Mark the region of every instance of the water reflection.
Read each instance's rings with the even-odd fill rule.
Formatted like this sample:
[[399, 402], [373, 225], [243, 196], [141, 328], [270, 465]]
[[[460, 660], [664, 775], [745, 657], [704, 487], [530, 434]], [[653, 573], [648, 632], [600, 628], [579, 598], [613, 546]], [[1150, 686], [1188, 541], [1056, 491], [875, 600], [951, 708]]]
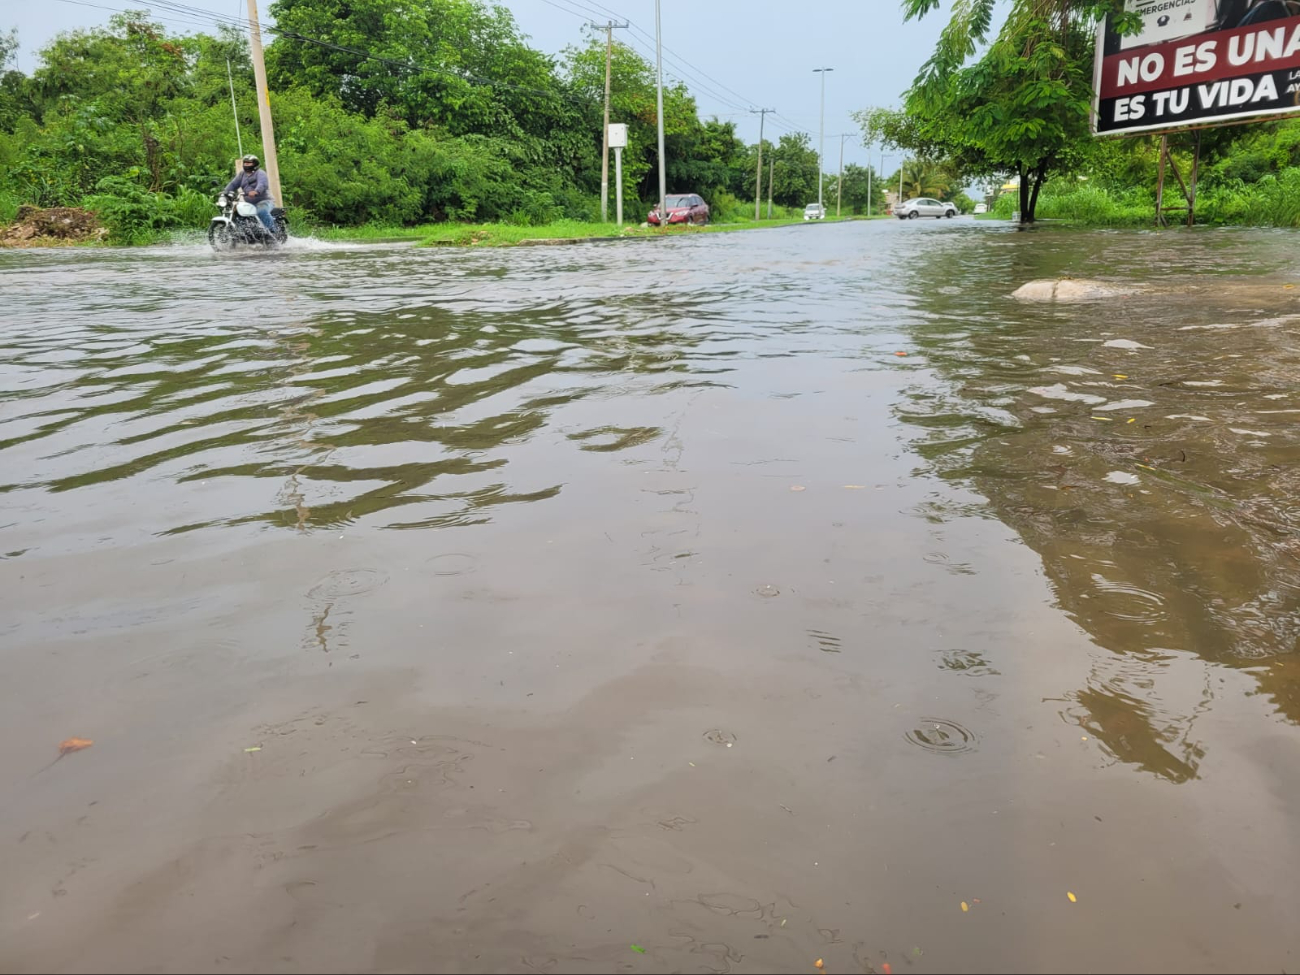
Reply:
[[[1193, 779], [1204, 752], [1179, 714], [1193, 713], [1196, 702], [1168, 712], [1157, 704], [1171, 654], [1192, 654], [1210, 664], [1248, 670], [1282, 716], [1300, 722], [1300, 686], [1294, 676], [1300, 628], [1300, 445], [1294, 431], [1300, 403], [1294, 380], [1300, 365], [1300, 304], [1287, 274], [1289, 243], [1274, 235], [1118, 232], [1092, 235], [1045, 227], [1040, 232], [1002, 237], [954, 262], [946, 253], [908, 264], [909, 284], [925, 312], [914, 320], [910, 334], [944, 384], [917, 381], [896, 413], [917, 431], [914, 448], [932, 472], [973, 486], [1041, 557], [1062, 606], [1100, 645], [1129, 663], [1071, 694], [1066, 716], [1103, 742], [1115, 758], [1177, 783]], [[1128, 287], [1125, 296], [1100, 302], [1026, 303], [1007, 294], [1028, 279], [1065, 275], [1102, 277]], [[939, 294], [925, 284], [941, 280], [957, 284], [956, 294]]]

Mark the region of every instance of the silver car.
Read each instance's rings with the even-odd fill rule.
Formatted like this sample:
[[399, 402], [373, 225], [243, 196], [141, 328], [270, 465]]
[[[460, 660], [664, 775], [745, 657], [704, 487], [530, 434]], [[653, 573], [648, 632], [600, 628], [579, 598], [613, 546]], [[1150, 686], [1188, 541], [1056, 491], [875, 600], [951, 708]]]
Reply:
[[894, 214], [900, 219], [915, 219], [923, 216], [939, 218], [954, 217], [958, 214], [957, 206], [950, 202], [943, 202], [928, 198], [915, 198], [899, 205], [894, 208]]

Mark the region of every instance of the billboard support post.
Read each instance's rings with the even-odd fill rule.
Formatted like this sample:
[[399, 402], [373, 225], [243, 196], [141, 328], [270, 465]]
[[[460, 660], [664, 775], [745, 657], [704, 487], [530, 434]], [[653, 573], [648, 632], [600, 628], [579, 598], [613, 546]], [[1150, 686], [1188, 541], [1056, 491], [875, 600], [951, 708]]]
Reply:
[[[1166, 212], [1187, 211], [1187, 226], [1193, 226], [1195, 218], [1195, 202], [1199, 164], [1200, 130], [1193, 132], [1192, 153], [1192, 167], [1190, 173], [1190, 183], [1185, 181], [1171, 152], [1168, 134], [1162, 134], [1160, 141], [1159, 159], [1157, 175], [1155, 224], [1159, 227], [1167, 226], [1168, 222], [1165, 216]], [[1167, 167], [1177, 180], [1185, 203], [1164, 206], [1165, 176]]]

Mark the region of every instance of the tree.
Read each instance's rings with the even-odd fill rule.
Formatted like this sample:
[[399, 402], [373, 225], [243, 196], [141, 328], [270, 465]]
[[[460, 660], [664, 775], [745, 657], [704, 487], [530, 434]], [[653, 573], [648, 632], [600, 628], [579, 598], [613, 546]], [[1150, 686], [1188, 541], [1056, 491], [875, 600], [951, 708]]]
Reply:
[[[807, 203], [816, 200], [819, 157], [807, 133], [798, 132], [782, 135], [775, 146], [764, 141], [764, 188], [772, 171], [772, 197], [775, 203], [785, 206], [802, 207]], [[752, 156], [757, 147], [752, 147], [746, 161], [745, 193], [747, 197], [753, 194], [757, 160]]]
[[[1040, 187], [1050, 174], [1072, 172], [1080, 163], [1090, 139], [1088, 115], [1092, 97], [1091, 70], [1095, 21], [1106, 13], [1122, 15], [1122, 0], [1014, 0], [1001, 29], [990, 40], [995, 0], [958, 0], [933, 54], [904, 98], [904, 115], [870, 110], [857, 114], [868, 138], [885, 136], [896, 145], [925, 156], [950, 158], [967, 177], [1012, 172], [1020, 178], [1020, 214], [1022, 223], [1033, 223]], [[923, 16], [938, 7], [938, 0], [902, 0], [907, 20]], [[1131, 29], [1131, 17], [1121, 16], [1121, 29]], [[985, 42], [988, 47], [976, 60], [969, 61]]]
[[928, 197], [944, 199], [952, 186], [952, 179], [947, 170], [938, 162], [928, 159], [909, 159], [902, 164], [902, 185], [905, 198]]
[[850, 163], [844, 167], [842, 195], [839, 191], [839, 175], [828, 179], [825, 190], [828, 207], [838, 200], [848, 212], [857, 215], [866, 214], [869, 199], [873, 209], [879, 208], [875, 205], [883, 202], [883, 195], [886, 187], [880, 185], [879, 178], [872, 168]]

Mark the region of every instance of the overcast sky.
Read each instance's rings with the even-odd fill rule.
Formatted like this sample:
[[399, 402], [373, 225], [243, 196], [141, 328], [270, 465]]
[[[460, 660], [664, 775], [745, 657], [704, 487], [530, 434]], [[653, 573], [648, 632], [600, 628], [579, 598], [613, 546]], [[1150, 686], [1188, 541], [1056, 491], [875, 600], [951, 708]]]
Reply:
[[[768, 138], [793, 130], [807, 131], [817, 147], [820, 77], [812, 68], [826, 66], [835, 69], [826, 76], [825, 151], [827, 172], [838, 166], [839, 133], [851, 133], [845, 144], [846, 162], [867, 162], [867, 151], [857, 145], [858, 134], [849, 113], [872, 105], [894, 105], [932, 49], [946, 15], [946, 8], [917, 23], [903, 23], [898, 0], [825, 0], [810, 7], [784, 0], [661, 0], [666, 75], [685, 81], [697, 100], [701, 115], [737, 121], [740, 136], [750, 143], [758, 138], [758, 119], [748, 108], [774, 108], [780, 114], [767, 116]], [[654, 52], [654, 1], [646, 0], [502, 0], [536, 48], [557, 55], [566, 45], [584, 42], [583, 25], [592, 20], [630, 21], [635, 27], [615, 34], [652, 60]], [[31, 71], [38, 51], [60, 31], [104, 24], [116, 10], [150, 7], [144, 0], [21, 0], [0, 10], [0, 31], [16, 25], [20, 36], [19, 69]], [[188, 5], [230, 19], [246, 17], [246, 0], [181, 0]], [[213, 30], [212, 22], [157, 8], [153, 16], [177, 32]], [[886, 168], [892, 170], [897, 155], [886, 155]], [[258, 0], [264, 17], [270, 0]], [[871, 159], [879, 164], [878, 148]]]

